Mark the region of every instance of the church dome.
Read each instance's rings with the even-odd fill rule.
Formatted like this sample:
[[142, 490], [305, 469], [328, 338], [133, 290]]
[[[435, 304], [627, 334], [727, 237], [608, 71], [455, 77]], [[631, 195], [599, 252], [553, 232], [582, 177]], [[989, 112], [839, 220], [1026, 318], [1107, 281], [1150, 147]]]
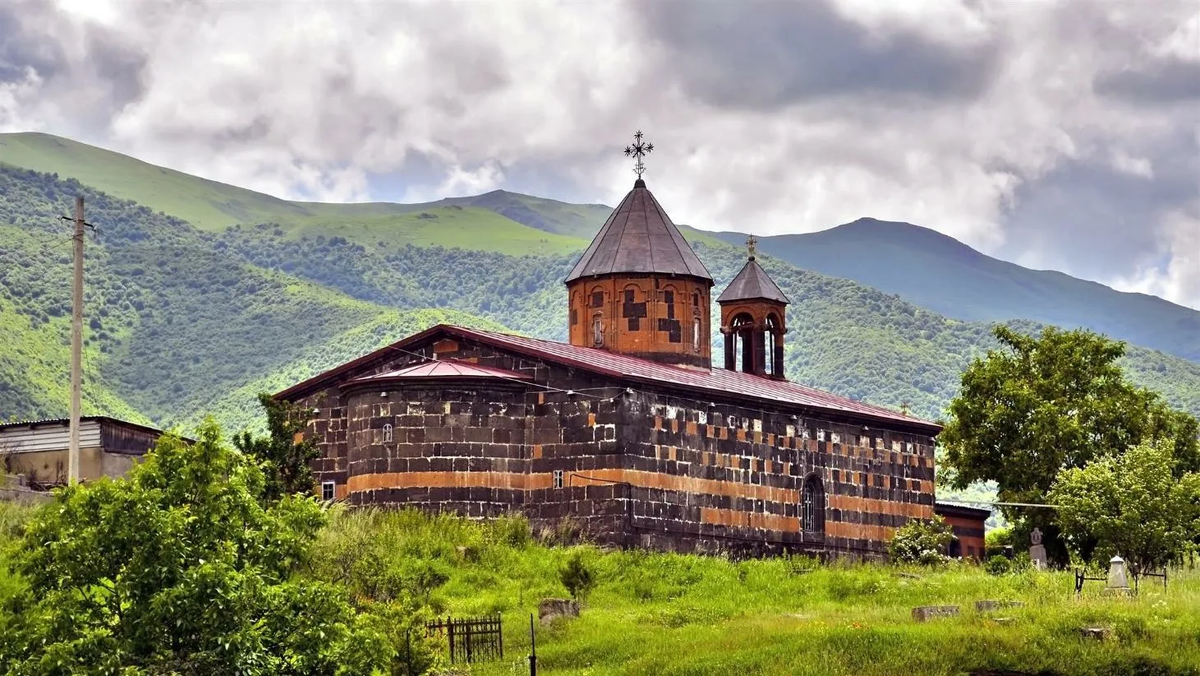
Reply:
[[786, 304], [790, 302], [786, 296], [756, 261], [752, 255], [743, 267], [717, 299], [719, 303], [724, 303], [749, 300], [763, 300]]
[[638, 179], [632, 189], [613, 212], [566, 279], [568, 283], [581, 278], [610, 275], [645, 274], [690, 276], [713, 283], [710, 274], [642, 180]]

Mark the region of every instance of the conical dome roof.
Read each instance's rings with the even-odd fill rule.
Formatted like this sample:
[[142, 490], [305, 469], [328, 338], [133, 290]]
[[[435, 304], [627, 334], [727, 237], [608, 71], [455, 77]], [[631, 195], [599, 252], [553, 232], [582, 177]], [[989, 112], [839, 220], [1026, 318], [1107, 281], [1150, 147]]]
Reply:
[[641, 273], [686, 275], [713, 282], [710, 274], [649, 190], [642, 179], [638, 179], [632, 189], [613, 212], [583, 255], [566, 278], [567, 282], [584, 277], [624, 273]]
[[756, 261], [752, 255], [744, 266], [717, 299], [719, 303], [747, 300], [761, 299], [789, 304], [789, 300], [760, 265]]

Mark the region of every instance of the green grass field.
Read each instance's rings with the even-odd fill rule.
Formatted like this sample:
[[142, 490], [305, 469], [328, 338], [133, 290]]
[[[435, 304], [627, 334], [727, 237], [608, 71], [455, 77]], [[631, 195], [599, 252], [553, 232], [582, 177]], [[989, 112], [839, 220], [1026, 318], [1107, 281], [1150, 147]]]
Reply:
[[[603, 551], [589, 545], [549, 546], [552, 534], [532, 534], [522, 518], [479, 522], [449, 516], [431, 517], [412, 512], [338, 511], [318, 540], [308, 574], [343, 583], [354, 597], [405, 597], [429, 616], [466, 616], [498, 612], [503, 616], [505, 658], [454, 673], [498, 676], [528, 673], [529, 619], [541, 599], [567, 595], [558, 573], [570, 557], [581, 552], [596, 581], [582, 604], [581, 617], [536, 626], [539, 674], [726, 674], [945, 675], [973, 673], [1036, 674], [1155, 675], [1200, 673], [1200, 576], [1194, 571], [1176, 572], [1167, 591], [1147, 584], [1135, 599], [1105, 597], [1097, 589], [1075, 598], [1071, 573], [1023, 573], [992, 577], [973, 564], [935, 570], [853, 563], [820, 565], [808, 559], [731, 561], [720, 558], [636, 551]], [[20, 586], [5, 567], [18, 525], [29, 517], [31, 510], [0, 503], [0, 602]], [[911, 619], [911, 608], [922, 605], [959, 605], [961, 616], [919, 623]], [[1019, 601], [1023, 606], [976, 613], [975, 600]], [[1104, 627], [1112, 632], [1106, 641], [1082, 637], [1082, 627]]]
[[[1148, 585], [1135, 600], [1107, 598], [1097, 592], [1074, 598], [1072, 574], [1064, 572], [991, 576], [975, 565], [957, 565], [938, 571], [873, 564], [818, 565], [809, 560], [770, 559], [735, 562], [715, 557], [545, 546], [529, 538], [520, 521], [471, 522], [456, 518], [362, 511], [337, 516], [321, 541], [318, 570], [329, 576], [348, 552], [414, 580], [445, 580], [427, 593], [426, 605], [441, 616], [502, 612], [506, 632], [504, 661], [472, 667], [471, 674], [528, 674], [529, 618], [541, 598], [566, 596], [558, 572], [575, 550], [581, 550], [596, 579], [580, 617], [537, 628], [540, 674], [958, 674], [983, 669], [1062, 674], [1185, 674], [1200, 669], [1200, 575], [1188, 571], [1173, 578], [1168, 594]], [[961, 617], [918, 624], [910, 618], [913, 606], [950, 604], [962, 607]], [[991, 613], [975, 613], [975, 600], [1020, 601], [1024, 606]], [[1103, 642], [1081, 638], [1080, 627], [1110, 627], [1113, 637]]]

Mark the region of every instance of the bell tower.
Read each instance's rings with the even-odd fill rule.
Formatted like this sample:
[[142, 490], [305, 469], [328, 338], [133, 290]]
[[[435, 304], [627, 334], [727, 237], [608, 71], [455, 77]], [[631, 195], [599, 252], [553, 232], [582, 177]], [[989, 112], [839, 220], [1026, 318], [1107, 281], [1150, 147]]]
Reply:
[[642, 158], [653, 150], [640, 131], [634, 135], [635, 142], [625, 148], [625, 154], [635, 160], [634, 172], [638, 175], [633, 187], [610, 216], [566, 279], [569, 307], [569, 344], [597, 348], [665, 363], [711, 368], [711, 334], [709, 304], [714, 280], [641, 178], [646, 169]]
[[721, 332], [724, 337], [724, 361], [726, 370], [736, 370], [780, 380], [784, 379], [783, 362], [783, 338], [786, 331], [786, 307], [790, 302], [766, 272], [756, 261], [756, 239], [751, 235], [747, 240], [748, 260], [717, 300], [721, 308]]

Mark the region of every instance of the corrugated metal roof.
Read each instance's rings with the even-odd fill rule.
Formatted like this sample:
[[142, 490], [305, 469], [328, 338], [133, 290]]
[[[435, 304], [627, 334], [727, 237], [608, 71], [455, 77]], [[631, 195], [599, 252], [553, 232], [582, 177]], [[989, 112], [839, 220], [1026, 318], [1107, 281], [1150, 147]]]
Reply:
[[623, 273], [650, 273], [692, 276], [713, 282], [710, 274], [642, 180], [638, 179], [632, 189], [613, 212], [566, 279], [567, 282], [583, 277]]
[[763, 299], [787, 304], [791, 302], [756, 261], [754, 257], [750, 257], [743, 267], [717, 299], [718, 303], [744, 300]]
[[284, 399], [299, 396], [338, 376], [352, 371], [359, 366], [442, 334], [473, 340], [500, 348], [614, 378], [620, 381], [672, 386], [717, 397], [751, 398], [768, 404], [823, 410], [861, 419], [902, 423], [935, 434], [942, 428], [937, 424], [881, 407], [855, 401], [802, 385], [724, 369], [705, 369], [665, 364], [588, 347], [448, 325], [438, 325], [302, 382], [274, 396]]
[[507, 380], [532, 380], [531, 376], [519, 372], [450, 360], [433, 360], [401, 369], [367, 376], [355, 379], [352, 383], [372, 382], [382, 380], [463, 378], [489, 378]]
[[[93, 421], [113, 424], [159, 434], [162, 434], [162, 430], [152, 427], [103, 415], [92, 415], [88, 416], [81, 416], [81, 421]], [[13, 427], [30, 426], [69, 425], [69, 418], [55, 418], [51, 419], [41, 419], [0, 423], [0, 430]]]

